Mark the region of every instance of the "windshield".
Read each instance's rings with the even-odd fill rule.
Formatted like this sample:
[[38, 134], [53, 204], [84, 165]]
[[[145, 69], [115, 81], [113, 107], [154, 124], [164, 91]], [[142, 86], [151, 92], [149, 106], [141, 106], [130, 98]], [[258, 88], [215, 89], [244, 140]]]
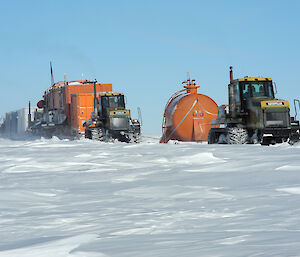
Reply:
[[121, 107], [125, 108], [124, 97], [123, 95], [114, 95], [110, 96], [102, 96], [101, 99], [103, 108], [108, 108], [108, 107], [112, 108], [116, 108]]
[[246, 98], [253, 97], [265, 97], [273, 99], [274, 98], [274, 94], [273, 90], [272, 83], [271, 81], [258, 81], [254, 82], [242, 82], [241, 85], [243, 98], [248, 99]]

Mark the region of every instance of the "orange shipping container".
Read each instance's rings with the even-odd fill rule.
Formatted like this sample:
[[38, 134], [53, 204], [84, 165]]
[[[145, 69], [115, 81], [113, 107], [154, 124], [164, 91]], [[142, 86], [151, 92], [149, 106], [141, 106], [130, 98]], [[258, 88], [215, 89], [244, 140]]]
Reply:
[[91, 117], [91, 113], [94, 109], [94, 90], [98, 96], [101, 93], [112, 92], [112, 84], [102, 84], [95, 81], [79, 80], [75, 81], [62, 81], [55, 83], [49, 88], [45, 92], [42, 100], [38, 102], [38, 108], [43, 108], [42, 114], [37, 119], [38, 123], [44, 125], [38, 125], [36, 129], [37, 133], [43, 133], [48, 135], [52, 134], [72, 136], [76, 135], [85, 131], [83, 125]]
[[[66, 98], [65, 99], [67, 104], [71, 104], [71, 95], [74, 94], [84, 94], [93, 93], [94, 91], [94, 84], [90, 83], [88, 84], [84, 84], [83, 85], [84, 81], [69, 81], [65, 86], [65, 94]], [[111, 92], [112, 90], [112, 84], [101, 84], [97, 83], [96, 85], [96, 89], [97, 93], [100, 92]]]
[[[61, 81], [56, 83], [50, 88], [45, 92], [44, 99], [46, 106], [46, 110], [62, 110], [66, 116], [67, 124], [72, 127], [71, 107], [71, 95], [86, 94], [94, 94], [94, 83], [90, 81], [78, 80], [76, 81]], [[112, 92], [112, 84], [104, 84], [96, 83], [96, 93], [107, 92]], [[91, 108], [95, 105], [92, 103]]]
[[[83, 85], [84, 81], [69, 81], [65, 86], [64, 94], [65, 96], [65, 104], [64, 102], [65, 107], [65, 111], [67, 118], [67, 122], [70, 126], [71, 124], [71, 109], [70, 111], [71, 105], [71, 95], [76, 94], [86, 94], [93, 93], [94, 91], [94, 84], [90, 83], [91, 84], [84, 84]], [[96, 89], [97, 93], [102, 92], [111, 92], [112, 90], [112, 84], [101, 84], [97, 83], [96, 85]], [[94, 107], [94, 104], [90, 105]]]
[[85, 129], [82, 125], [91, 117], [91, 113], [94, 109], [94, 94], [89, 93], [91, 94], [72, 94], [71, 97], [71, 125], [73, 132], [78, 133], [83, 133]]

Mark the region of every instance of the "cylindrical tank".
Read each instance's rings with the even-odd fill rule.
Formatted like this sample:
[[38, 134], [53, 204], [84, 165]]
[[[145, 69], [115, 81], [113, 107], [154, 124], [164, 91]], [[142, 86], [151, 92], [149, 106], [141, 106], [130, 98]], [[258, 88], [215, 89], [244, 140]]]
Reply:
[[188, 81], [182, 82], [186, 84], [185, 89], [174, 94], [169, 100], [165, 109], [163, 121], [163, 133], [160, 143], [166, 143], [170, 140], [189, 141], [207, 141], [209, 131], [211, 127], [211, 121], [217, 118], [218, 108], [217, 104], [209, 97], [205, 95], [197, 93], [198, 86], [192, 81], [188, 77]]

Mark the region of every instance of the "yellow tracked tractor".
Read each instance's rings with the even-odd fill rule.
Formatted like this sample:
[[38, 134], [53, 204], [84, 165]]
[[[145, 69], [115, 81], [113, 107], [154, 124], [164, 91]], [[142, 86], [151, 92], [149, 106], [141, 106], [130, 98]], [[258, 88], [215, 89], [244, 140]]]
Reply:
[[[288, 141], [291, 145], [300, 140], [300, 129], [299, 122], [295, 117], [290, 117], [290, 106], [288, 101], [275, 98], [273, 83], [271, 78], [263, 77], [246, 77], [238, 79], [233, 79], [232, 67], [230, 67], [230, 83], [228, 86], [229, 105], [220, 105], [218, 112], [217, 120], [213, 120], [212, 125], [220, 125], [220, 128], [214, 127], [209, 131], [208, 142], [210, 144], [218, 143], [233, 144], [258, 143], [266, 145]], [[297, 115], [296, 102], [300, 108], [299, 100], [294, 100], [296, 116]]]

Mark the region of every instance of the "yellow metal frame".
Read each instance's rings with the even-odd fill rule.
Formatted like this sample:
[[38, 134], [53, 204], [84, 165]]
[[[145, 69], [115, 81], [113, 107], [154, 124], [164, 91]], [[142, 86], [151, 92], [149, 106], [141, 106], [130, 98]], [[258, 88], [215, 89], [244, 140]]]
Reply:
[[110, 111], [110, 115], [124, 115], [125, 114], [130, 115], [130, 110], [112, 110], [114, 111]]
[[109, 92], [106, 92], [102, 93], [97, 93], [100, 94], [102, 96], [111, 96], [124, 95], [124, 93]]
[[277, 100], [270, 100], [262, 101], [261, 103], [261, 107], [263, 108], [282, 107], [289, 107], [289, 102], [285, 100], [281, 100], [279, 99]]
[[247, 77], [243, 78], [236, 79], [233, 81], [252, 81], [250, 82], [257, 81], [272, 81], [272, 78], [264, 77]]

